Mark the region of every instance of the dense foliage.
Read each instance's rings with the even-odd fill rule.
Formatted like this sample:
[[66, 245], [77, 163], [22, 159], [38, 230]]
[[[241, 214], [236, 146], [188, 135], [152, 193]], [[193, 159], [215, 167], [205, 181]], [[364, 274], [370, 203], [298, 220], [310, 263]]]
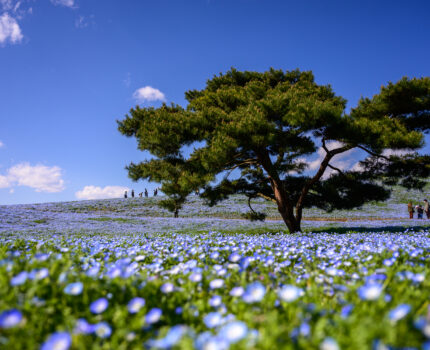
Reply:
[[[176, 105], [146, 108], [135, 107], [119, 124], [119, 131], [125, 135], [136, 137], [139, 149], [149, 151], [156, 158], [128, 166], [129, 174], [134, 180], [145, 179], [161, 182], [162, 188], [171, 189], [174, 181], [177, 197], [182, 199], [199, 188], [204, 188], [203, 196], [211, 205], [235, 193], [242, 193], [251, 198], [261, 197], [275, 202], [282, 217], [291, 232], [301, 231], [303, 208], [315, 206], [327, 210], [359, 207], [368, 201], [388, 199], [390, 190], [383, 185], [398, 183], [412, 187], [424, 186], [422, 179], [430, 175], [429, 157], [416, 155], [390, 156], [386, 152], [396, 150], [419, 150], [423, 145], [423, 131], [428, 131], [430, 114], [430, 79], [402, 79], [397, 84], [390, 83], [371, 99], [362, 99], [350, 113], [345, 113], [346, 100], [334, 93], [330, 86], [317, 85], [311, 72], [271, 70], [264, 73], [232, 70], [208, 80], [205, 89], [188, 91], [186, 97], [189, 103], [186, 109]], [[361, 170], [343, 171], [332, 164], [335, 156], [358, 148], [370, 156], [361, 164]], [[309, 170], [310, 157], [321, 148], [324, 153], [313, 175]], [[180, 177], [176, 178], [164, 171], [173, 165], [177, 168], [180, 163]], [[215, 185], [211, 182], [219, 174], [224, 174], [224, 179]], [[185, 156], [185, 146], [195, 147], [190, 156]], [[259, 213], [252, 213], [251, 217], [258, 217]], [[326, 177], [329, 170], [334, 172]]]

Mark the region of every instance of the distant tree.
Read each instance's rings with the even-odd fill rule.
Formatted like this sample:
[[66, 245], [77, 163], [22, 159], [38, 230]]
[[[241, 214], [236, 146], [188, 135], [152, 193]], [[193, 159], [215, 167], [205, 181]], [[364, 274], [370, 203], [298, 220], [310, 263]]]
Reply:
[[[276, 203], [278, 210], [290, 232], [300, 231], [303, 209], [314, 206], [326, 210], [356, 208], [369, 201], [386, 200], [391, 192], [385, 185], [396, 183], [417, 188], [423, 185], [421, 179], [429, 176], [429, 158], [418, 154], [394, 155], [396, 150], [418, 151], [423, 145], [423, 133], [429, 130], [430, 92], [430, 79], [404, 79], [381, 89], [381, 93], [370, 99], [362, 99], [350, 113], [345, 112], [346, 101], [332, 91], [331, 87], [316, 84], [312, 72], [270, 70], [264, 73], [232, 70], [208, 80], [205, 89], [188, 91], [185, 95], [189, 103], [186, 109], [176, 105], [163, 105], [159, 108], [133, 108], [123, 121], [118, 121], [120, 133], [136, 137], [139, 149], [148, 151], [156, 158], [137, 164], [131, 164], [128, 168], [130, 176], [136, 180], [142, 178], [159, 182], [164, 186], [171, 185], [171, 196], [178, 196], [178, 203], [183, 203], [187, 195], [199, 188], [205, 190], [200, 194], [211, 206], [237, 192], [252, 198], [261, 197]], [[345, 171], [333, 165], [333, 157], [354, 149], [362, 149], [368, 156], [355, 171]], [[322, 147], [324, 154], [314, 174], [309, 175], [310, 157]], [[182, 170], [176, 179], [167, 170], [180, 164]], [[185, 157], [185, 146], [195, 146], [189, 157]], [[261, 215], [251, 212], [250, 219], [262, 219]], [[224, 174], [223, 180], [214, 183], [217, 174]], [[173, 186], [175, 179], [182, 183], [177, 187]]]

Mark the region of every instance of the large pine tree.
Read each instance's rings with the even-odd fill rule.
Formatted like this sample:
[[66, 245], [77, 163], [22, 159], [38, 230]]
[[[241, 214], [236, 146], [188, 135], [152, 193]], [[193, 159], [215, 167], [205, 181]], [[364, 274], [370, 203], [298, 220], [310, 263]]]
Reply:
[[[123, 121], [118, 121], [119, 131], [125, 135], [136, 137], [139, 149], [149, 151], [155, 159], [128, 166], [129, 175], [133, 180], [144, 179], [159, 182], [171, 199], [178, 198], [181, 206], [188, 194], [198, 189], [205, 189], [201, 194], [212, 205], [234, 193], [242, 193], [250, 198], [261, 197], [276, 203], [280, 214], [291, 232], [299, 231], [304, 208], [314, 206], [328, 210], [359, 207], [368, 201], [388, 199], [390, 191], [386, 184], [398, 183], [411, 187], [423, 186], [422, 179], [429, 176], [429, 157], [412, 154], [401, 156], [388, 155], [396, 150], [418, 151], [424, 144], [423, 132], [428, 131], [430, 123], [430, 78], [404, 79], [395, 84], [390, 83], [371, 99], [362, 99], [350, 113], [345, 112], [346, 100], [334, 93], [331, 87], [316, 84], [312, 72], [270, 70], [264, 73], [232, 70], [208, 80], [205, 89], [188, 91], [185, 95], [189, 103], [185, 109], [177, 105], [163, 105], [159, 108], [133, 108]], [[355, 171], [345, 171], [336, 167], [332, 162], [336, 156], [354, 149], [363, 150], [368, 156]], [[309, 169], [309, 158], [321, 148], [325, 152], [313, 174]], [[224, 179], [216, 184], [212, 182], [217, 174], [224, 174]], [[195, 146], [188, 157], [184, 152], [185, 146]]]

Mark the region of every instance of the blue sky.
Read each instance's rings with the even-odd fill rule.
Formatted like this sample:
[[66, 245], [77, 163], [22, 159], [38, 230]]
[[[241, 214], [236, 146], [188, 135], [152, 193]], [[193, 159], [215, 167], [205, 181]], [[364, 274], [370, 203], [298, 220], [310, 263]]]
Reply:
[[[396, 81], [403, 76], [416, 77], [430, 76], [430, 3], [426, 1], [332, 1], [192, 0], [188, 1], [104, 0], [0, 0], [0, 204], [31, 203], [115, 196], [122, 193], [124, 188], [134, 188], [136, 192], [154, 188], [157, 184], [133, 183], [124, 168], [129, 162], [142, 160], [148, 155], [136, 150], [136, 140], [124, 137], [117, 130], [116, 119], [122, 119], [129, 109], [137, 104], [158, 105], [160, 101], [147, 99], [164, 97], [165, 101], [185, 105], [184, 92], [190, 89], [203, 88], [206, 80], [233, 67], [243, 70], [265, 71], [269, 68], [312, 70], [318, 83], [331, 84], [335, 92], [348, 100], [348, 107], [353, 107], [361, 96], [371, 96], [389, 81]], [[354, 160], [342, 159], [347, 163]]]

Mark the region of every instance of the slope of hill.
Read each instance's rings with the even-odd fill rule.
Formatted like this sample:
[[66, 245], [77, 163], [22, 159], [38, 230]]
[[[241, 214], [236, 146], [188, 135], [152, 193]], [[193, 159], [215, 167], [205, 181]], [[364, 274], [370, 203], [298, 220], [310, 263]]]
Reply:
[[[181, 212], [179, 220], [172, 218], [172, 214], [158, 206], [157, 202], [163, 197], [95, 200], [23, 205], [0, 206], [0, 233], [6, 234], [19, 231], [32, 232], [40, 232], [48, 230], [52, 232], [79, 232], [83, 231], [113, 233], [142, 233], [176, 231], [207, 231], [212, 230], [235, 231], [282, 231], [286, 229], [277, 211], [275, 204], [259, 199], [252, 201], [253, 209], [266, 213], [269, 219], [264, 222], [251, 222], [243, 219], [242, 215], [249, 210], [246, 197], [235, 195], [213, 207], [209, 207], [197, 196], [191, 196]], [[326, 228], [342, 227], [344, 228], [398, 226], [408, 226], [427, 225], [427, 220], [408, 220], [407, 203], [410, 199], [415, 203], [421, 203], [425, 197], [430, 197], [430, 184], [421, 192], [395, 188], [389, 201], [382, 203], [369, 203], [361, 208], [348, 211], [335, 211], [328, 213], [314, 208], [306, 210], [301, 228], [308, 230], [320, 230]]]

